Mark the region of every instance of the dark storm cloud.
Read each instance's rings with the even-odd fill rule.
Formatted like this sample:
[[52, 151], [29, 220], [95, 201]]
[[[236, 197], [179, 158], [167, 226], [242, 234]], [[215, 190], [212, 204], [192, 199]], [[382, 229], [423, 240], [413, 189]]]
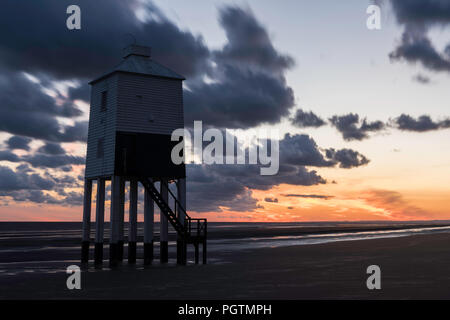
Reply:
[[[52, 179], [57, 184], [58, 188], [63, 188], [67, 187], [71, 188], [80, 187], [81, 185], [78, 180], [74, 177], [66, 174], [57, 176], [53, 174], [46, 170], [43, 176]], [[67, 194], [64, 191], [63, 195]]]
[[40, 153], [42, 153], [50, 155], [58, 155], [65, 154], [65, 150], [59, 144], [55, 143], [47, 142], [44, 146], [40, 147], [37, 151]]
[[54, 187], [55, 183], [52, 179], [44, 178], [35, 173], [31, 174], [21, 171], [14, 171], [10, 168], [4, 166], [0, 166], [0, 191], [5, 191], [30, 190], [34, 189], [39, 190], [49, 190]]
[[[22, 70], [32, 73], [45, 73], [61, 79], [92, 79], [117, 64], [121, 57], [122, 48], [133, 40], [126, 38], [127, 33], [131, 34], [141, 43], [155, 46], [152, 55], [159, 61], [186, 76], [194, 76], [204, 70], [209, 51], [201, 38], [181, 30], [165, 18], [153, 4], [146, 5], [146, 10], [157, 17], [142, 23], [136, 18], [134, 10], [139, 6], [139, 1], [100, 0], [94, 1], [87, 0], [67, 1], [63, 0], [53, 1], [24, 1], [4, 0], [0, 11], [1, 29], [0, 60], [4, 66], [16, 70]], [[71, 31], [66, 28], [66, 8], [73, 3], [81, 7], [81, 30]]]
[[307, 112], [306, 112], [301, 109], [297, 110], [293, 118], [290, 119], [292, 124], [298, 127], [303, 128], [312, 127], [316, 127], [314, 128], [320, 127], [326, 124], [326, 122], [318, 116], [311, 111]]
[[231, 6], [220, 9], [220, 16], [219, 20], [226, 33], [228, 43], [219, 51], [215, 52], [216, 60], [235, 63], [238, 62], [244, 65], [257, 66], [269, 72], [279, 73], [294, 66], [294, 61], [292, 57], [280, 54], [274, 47], [266, 30], [256, 19], [251, 11], [240, 8]]
[[55, 198], [50, 195], [44, 193], [43, 191], [39, 190], [21, 190], [19, 191], [14, 191], [7, 193], [1, 192], [0, 190], [0, 195], [3, 196], [7, 196], [11, 197], [14, 201], [19, 202], [31, 202], [40, 204], [45, 203], [54, 203], [58, 201]]
[[331, 167], [335, 165], [335, 162], [325, 159], [325, 158], [315, 141], [309, 136], [304, 134], [300, 134], [294, 135], [286, 134], [284, 138], [280, 142], [280, 164], [299, 165], [321, 167]]
[[[153, 43], [157, 46], [153, 51], [153, 56], [160, 61], [172, 67], [179, 72], [188, 76], [194, 76], [206, 69], [209, 52], [201, 38], [181, 30], [171, 23], [152, 5], [147, 5], [147, 11], [158, 15], [157, 19], [140, 22], [135, 17], [134, 11], [138, 1], [110, 1], [102, 0], [94, 3], [90, 1], [75, 1], [82, 9], [82, 29], [76, 32], [69, 31], [66, 27], [66, 6], [75, 3], [67, 1], [45, 1], [48, 5], [34, 1], [3, 1], [0, 16], [2, 22], [0, 50], [0, 66], [2, 73], [0, 80], [0, 130], [18, 135], [55, 142], [86, 141], [87, 131], [87, 122], [78, 122], [71, 126], [62, 126], [55, 117], [73, 118], [81, 115], [81, 111], [72, 104], [71, 100], [78, 99], [88, 100], [89, 89], [86, 84], [87, 80], [99, 75], [120, 61], [122, 49], [126, 41], [125, 33], [130, 32], [143, 44]], [[23, 75], [21, 71], [26, 71], [38, 77], [44, 85], [58, 79], [74, 79], [81, 83], [81, 87], [69, 89], [69, 100], [62, 105], [57, 105], [54, 99], [43, 92], [40, 85], [31, 81]], [[21, 24], [17, 17], [26, 22]]]
[[[56, 153], [52, 154], [47, 152], [47, 154], [41, 153], [22, 155], [24, 156], [18, 156], [10, 151], [8, 150], [0, 150], [0, 161], [7, 161], [16, 163], [23, 162], [27, 163], [36, 168], [65, 168], [71, 165], [81, 165], [85, 163], [85, 158], [83, 157], [68, 155], [62, 149], [63, 153]], [[61, 150], [52, 149], [46, 151], [60, 152]]]
[[388, 56], [393, 60], [399, 60], [403, 59], [411, 63], [420, 63], [429, 70], [436, 71], [450, 71], [450, 61], [448, 57], [436, 51], [436, 50], [430, 40], [424, 34], [411, 32], [405, 32], [402, 36], [401, 44]]
[[324, 195], [308, 194], [285, 194], [282, 196], [289, 197], [307, 198], [320, 199], [322, 199], [327, 200], [333, 198], [333, 196]]
[[50, 204], [66, 206], [80, 206], [83, 202], [83, 194], [75, 192], [71, 192], [65, 195], [65, 197], [58, 199], [51, 195], [40, 190], [18, 190], [20, 191], [4, 192], [0, 191], [0, 196], [7, 197], [11, 197], [14, 201], [19, 202], [30, 202], [38, 204]]
[[65, 126], [63, 130], [65, 130], [60, 134], [59, 134], [58, 139], [55, 140], [57, 141], [64, 142], [68, 142], [77, 141], [86, 142], [87, 140], [88, 126], [88, 122], [86, 121], [78, 121], [72, 126]]
[[411, 116], [406, 114], [402, 114], [402, 115], [394, 119], [394, 125], [400, 130], [405, 131], [424, 132], [442, 129], [450, 128], [450, 119], [439, 121], [433, 121], [430, 116], [426, 115], [420, 116], [416, 119]]
[[82, 197], [81, 193], [71, 191], [66, 193], [62, 192], [62, 197], [58, 199], [43, 191], [55, 190], [65, 187], [77, 187], [78, 185], [73, 177], [65, 176], [60, 178], [53, 176], [47, 172], [42, 176], [36, 173], [26, 165], [20, 165], [15, 171], [8, 167], [0, 166], [0, 197], [11, 197], [14, 201], [21, 202], [26, 201], [41, 204], [41, 203], [67, 205], [70, 206], [82, 204]]
[[76, 87], [70, 87], [68, 91], [68, 92], [70, 99], [75, 100], [83, 100], [87, 102], [91, 101], [90, 100], [90, 86], [88, 83], [84, 83]]
[[63, 205], [74, 206], [79, 206], [83, 204], [83, 194], [84, 193], [71, 191], [67, 193], [64, 199], [60, 200], [59, 199], [59, 203]]
[[1, 150], [0, 153], [0, 161], [1, 161], [20, 162], [20, 158], [15, 154], [11, 152], [8, 150]]
[[285, 164], [311, 166], [316, 167], [333, 167], [337, 165], [342, 168], [349, 168], [361, 166], [368, 164], [369, 160], [365, 156], [354, 150], [350, 149], [344, 149], [336, 150], [332, 148], [325, 149], [325, 156], [321, 151], [314, 140], [307, 135], [292, 135], [287, 134], [280, 142], [280, 162]]
[[398, 22], [402, 24], [419, 25], [432, 25], [450, 23], [450, 3], [446, 0], [391, 0], [391, 3]]
[[[188, 201], [188, 206], [191, 210], [199, 212], [206, 211], [222, 211], [221, 206], [234, 211], [252, 211], [259, 207], [257, 205], [257, 200], [252, 197], [252, 190], [268, 190], [274, 186], [281, 184], [300, 185], [313, 185], [326, 183], [326, 180], [319, 176], [315, 170], [309, 171], [304, 166], [280, 165], [280, 170], [278, 174], [273, 176], [260, 176], [259, 167], [255, 165], [187, 165]], [[202, 177], [209, 175], [212, 179], [208, 182]], [[201, 178], [198, 181], [195, 177]]]
[[203, 84], [192, 87], [192, 91], [185, 91], [186, 117], [186, 124], [192, 126], [194, 120], [202, 120], [208, 125], [231, 128], [239, 128], [243, 129], [256, 126], [263, 123], [277, 124], [283, 116], [287, 116], [290, 108], [294, 105], [293, 89], [286, 87], [284, 79], [278, 79], [265, 73], [255, 72], [248, 70], [244, 71], [232, 66], [223, 66], [223, 77], [219, 83]]
[[6, 142], [7, 146], [12, 150], [17, 149], [28, 151], [30, 150], [29, 143], [33, 140], [31, 139], [26, 137], [16, 136], [11, 136]]
[[336, 116], [336, 115], [329, 119], [331, 123], [342, 135], [345, 140], [349, 141], [354, 140], [363, 140], [369, 138], [368, 132], [375, 132], [380, 131], [385, 129], [385, 124], [380, 121], [369, 122], [365, 119], [360, 120], [359, 115], [351, 113], [346, 115], [340, 116]]
[[77, 107], [69, 102], [62, 105], [57, 105], [55, 99], [43, 92], [40, 84], [32, 82], [21, 72], [8, 72], [4, 70], [1, 70], [0, 79], [0, 85], [1, 89], [0, 94], [0, 104], [1, 110], [6, 110], [10, 112], [17, 110], [17, 112], [39, 114], [52, 116], [69, 117], [76, 117], [81, 115], [82, 113]]
[[[234, 211], [239, 211], [243, 212], [248, 211], [254, 211], [257, 207], [257, 200], [252, 197], [252, 191], [247, 188], [241, 183], [226, 177], [214, 175], [214, 169], [195, 165], [189, 165], [187, 168], [187, 206], [190, 210], [198, 212], [215, 211], [219, 212], [224, 210], [221, 208], [228, 208]], [[191, 173], [194, 171], [204, 171], [208, 174], [212, 174], [216, 180], [214, 183], [209, 183], [194, 181], [190, 179]]]
[[331, 159], [337, 163], [339, 163], [339, 167], [342, 168], [348, 169], [361, 166], [368, 164], [371, 161], [363, 155], [358, 152], [351, 149], [344, 149], [336, 150], [331, 148], [326, 150], [326, 155], [328, 159]]
[[57, 117], [61, 117], [70, 118], [79, 116], [83, 113], [69, 101], [61, 105], [57, 105], [55, 99], [43, 92], [42, 87], [38, 84], [31, 81], [20, 72], [3, 72], [0, 76], [0, 131], [4, 131], [16, 135], [52, 141], [85, 141], [87, 127], [85, 124], [77, 122], [74, 126], [63, 126], [58, 122]]
[[[294, 92], [287, 84], [285, 74], [295, 63], [290, 56], [280, 53], [274, 46], [265, 27], [258, 21], [250, 10], [233, 7], [223, 7], [219, 12], [219, 20], [227, 37], [225, 45], [220, 50], [209, 50], [201, 37], [180, 29], [170, 21], [149, 1], [145, 7], [147, 18], [144, 23], [135, 17], [138, 1], [99, 0], [95, 1], [15, 1], [7, 0], [2, 3], [0, 37], [0, 71], [0, 131], [53, 143], [86, 141], [87, 123], [75, 119], [82, 114], [72, 102], [77, 99], [89, 100], [87, 81], [96, 77], [120, 62], [122, 48], [132, 41], [124, 35], [131, 32], [139, 44], [153, 46], [151, 57], [188, 78], [185, 94], [185, 105], [187, 124], [192, 126], [192, 120], [202, 120], [207, 124], [219, 127], [246, 128], [257, 126], [263, 123], [275, 124], [289, 115], [295, 103]], [[257, 201], [252, 195], [252, 190], [267, 190], [281, 184], [308, 186], [327, 183], [325, 179], [308, 167], [350, 167], [365, 164], [362, 155], [350, 149], [334, 151], [332, 158], [326, 158], [312, 139], [306, 136], [288, 136], [280, 144], [280, 172], [274, 176], [260, 176], [260, 166], [220, 166], [187, 165], [189, 207], [196, 211], [219, 211], [226, 207], [236, 211], [251, 211], [258, 208]], [[22, 164], [14, 171], [7, 168], [0, 172], [0, 182], [4, 176], [2, 193], [20, 201], [32, 201], [40, 203], [81, 204], [81, 194], [64, 191], [66, 187], [78, 187], [84, 178], [80, 175], [76, 181], [47, 173], [42, 176], [35, 173], [30, 166]], [[24, 162], [38, 168], [53, 168], [66, 172], [73, 165], [84, 164], [84, 158], [71, 156], [54, 149], [18, 157], [10, 152], [3, 155], [14, 162]], [[42, 91], [42, 86], [25, 77], [22, 70], [34, 75], [46, 86], [57, 80], [67, 79], [76, 81], [81, 86], [69, 89], [69, 99], [58, 96], [59, 103]], [[66, 7], [72, 4], [80, 5], [82, 13], [82, 29], [74, 32], [66, 29]], [[60, 125], [59, 117], [75, 120], [74, 125]], [[65, 199], [55, 198], [44, 191], [52, 188]]]
[[24, 173], [28, 173], [33, 172], [33, 170], [29, 165], [25, 163], [26, 164], [21, 164], [16, 167], [16, 171], [22, 172]]
[[34, 154], [36, 155], [23, 156], [21, 160], [30, 163], [33, 167], [46, 168], [55, 168], [62, 167], [73, 164], [76, 165], [80, 165], [85, 164], [85, 158], [83, 157], [74, 156], [63, 154], [65, 155], [54, 155], [38, 154]]
[[[293, 90], [287, 86], [284, 72], [293, 66], [293, 59], [278, 52], [274, 47], [264, 26], [257, 21], [252, 12], [236, 7], [223, 7], [220, 11], [220, 22], [226, 33], [228, 41], [221, 50], [211, 51], [201, 37], [180, 29], [168, 19], [150, 1], [143, 7], [148, 18], [143, 22], [136, 18], [134, 10], [139, 7], [139, 1], [110, 1], [102, 0], [94, 3], [90, 1], [76, 1], [82, 11], [82, 29], [72, 33], [65, 26], [65, 11], [70, 1], [52, 1], [52, 9], [34, 1], [5, 1], [0, 12], [3, 27], [0, 31], [3, 40], [0, 46], [0, 61], [5, 62], [3, 67], [12, 70], [19, 70], [52, 78], [77, 80], [82, 86], [68, 90], [70, 98], [88, 100], [88, 90], [85, 83], [109, 69], [120, 61], [122, 47], [132, 40], [126, 38], [127, 33], [133, 34], [139, 43], [153, 46], [152, 55], [155, 59], [187, 77], [190, 90], [186, 91], [185, 103], [187, 124], [192, 124], [192, 120], [203, 120], [209, 124], [223, 127], [244, 128], [256, 126], [262, 123], [278, 123], [282, 117], [287, 116], [294, 103]], [[58, 125], [47, 120], [45, 127], [54, 132]], [[37, 134], [34, 126], [30, 126], [26, 135], [32, 136]], [[200, 81], [207, 74], [214, 82], [208, 83]], [[28, 24], [17, 24], [17, 15]], [[7, 31], [15, 29], [14, 35]], [[27, 120], [36, 120], [34, 116]], [[42, 138], [47, 137], [43, 131]]]
[[305, 167], [332, 167], [351, 168], [366, 165], [369, 161], [366, 157], [351, 149], [343, 149], [339, 150], [327, 149], [322, 152], [313, 139], [306, 135], [286, 135], [279, 143], [280, 161], [279, 172], [272, 176], [260, 176], [260, 165], [187, 165], [188, 201], [188, 207], [194, 211], [220, 211], [222, 206], [238, 212], [238, 208], [245, 209], [244, 212], [257, 209], [257, 200], [251, 196], [251, 190], [268, 190], [281, 184], [308, 186], [328, 183], [328, 182], [315, 171]]
[[244, 128], [253, 127], [263, 123], [275, 124], [279, 122], [281, 118], [288, 115], [295, 102], [293, 90], [287, 86], [284, 72], [293, 65], [293, 59], [279, 53], [274, 47], [265, 29], [256, 19], [251, 11], [235, 7], [227, 7], [220, 10], [220, 22], [226, 33], [227, 42], [221, 50], [214, 51], [212, 59], [216, 66], [207, 74], [213, 81], [206, 83], [197, 83], [189, 86], [190, 90], [185, 91], [185, 97], [187, 125], [191, 126], [193, 120], [202, 120], [209, 125], [232, 128]]
[[427, 34], [430, 28], [435, 27], [446, 27], [450, 22], [450, 3], [446, 0], [411, 0], [407, 1], [401, 0], [391, 0], [392, 7], [398, 23], [404, 26], [404, 31], [399, 45], [390, 54], [390, 58], [394, 60], [404, 60], [410, 63], [419, 63], [430, 70], [435, 71], [450, 71], [450, 57], [447, 50], [439, 53], [429, 39]]

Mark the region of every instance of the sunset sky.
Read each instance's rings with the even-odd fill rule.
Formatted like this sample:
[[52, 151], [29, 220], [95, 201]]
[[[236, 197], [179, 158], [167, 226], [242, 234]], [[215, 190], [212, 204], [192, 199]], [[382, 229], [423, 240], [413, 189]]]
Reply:
[[[131, 41], [127, 33], [133, 34], [139, 44], [151, 46], [153, 58], [188, 78], [185, 84], [185, 125], [191, 128], [195, 119], [221, 129], [277, 128], [280, 132], [280, 171], [278, 175], [262, 177], [250, 166], [187, 166], [188, 208], [192, 216], [205, 217], [213, 221], [423, 220], [428, 219], [449, 219], [450, 179], [450, 5], [449, 1], [413, 0], [388, 0], [376, 2], [381, 8], [381, 30], [369, 30], [366, 25], [368, 6], [375, 2], [357, 0], [340, 1], [326, 0], [314, 1], [282, 0], [213, 1], [209, 0], [99, 1], [94, 5], [86, 1], [6, 1], [1, 9], [0, 78], [0, 221], [82, 221], [82, 191], [89, 105], [89, 81], [121, 61], [121, 48]], [[72, 3], [81, 7], [81, 31], [67, 31], [65, 10]]]

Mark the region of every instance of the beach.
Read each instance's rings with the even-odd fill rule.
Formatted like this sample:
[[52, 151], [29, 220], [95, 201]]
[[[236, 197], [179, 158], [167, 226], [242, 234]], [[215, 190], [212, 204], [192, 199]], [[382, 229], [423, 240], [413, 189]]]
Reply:
[[[81, 290], [68, 290], [66, 286], [67, 275], [63, 266], [80, 263], [75, 259], [56, 262], [52, 256], [45, 262], [40, 262], [44, 269], [29, 267], [28, 272], [13, 272], [11, 265], [5, 262], [6, 254], [1, 251], [0, 299], [288, 299], [450, 299], [450, 229], [441, 226], [431, 231], [403, 234], [399, 236], [392, 232], [377, 238], [349, 239], [344, 236], [338, 240], [335, 235], [356, 226], [316, 227], [319, 238], [331, 238], [328, 234], [335, 234], [330, 242], [277, 245], [282, 240], [270, 238], [274, 245], [228, 250], [224, 243], [214, 245], [214, 236], [212, 236], [207, 265], [195, 265], [192, 261], [193, 256], [191, 251], [187, 267], [175, 265], [173, 249], [169, 264], [160, 264], [157, 259], [152, 266], [144, 267], [140, 261], [135, 265], [128, 265], [125, 260], [117, 269], [110, 270], [105, 262], [103, 270], [95, 270], [92, 264], [81, 271]], [[369, 265], [378, 265], [381, 270], [381, 290], [368, 290], [366, 286], [367, 275], [366, 270]], [[20, 254], [7, 258], [19, 265], [28, 265], [25, 261], [20, 262]], [[271, 227], [269, 233], [286, 227]], [[305, 239], [292, 234], [293, 239]], [[232, 235], [225, 243], [234, 241]], [[359, 230], [371, 227], [364, 224]], [[32, 257], [38, 257], [39, 253], [34, 252]], [[65, 241], [65, 246], [74, 239]], [[412, 225], [415, 229], [420, 225]], [[403, 224], [402, 230], [407, 230]], [[378, 229], [385, 227], [378, 225]]]

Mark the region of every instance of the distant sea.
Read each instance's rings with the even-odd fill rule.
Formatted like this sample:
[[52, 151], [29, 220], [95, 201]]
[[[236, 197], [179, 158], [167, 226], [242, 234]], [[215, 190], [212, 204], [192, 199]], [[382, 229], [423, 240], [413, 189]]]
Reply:
[[[331, 222], [267, 223], [208, 223], [208, 263], [233, 263], [233, 252], [240, 250], [250, 250], [284, 246], [313, 245], [341, 241], [351, 241], [380, 238], [387, 238], [404, 237], [419, 234], [450, 232], [450, 221], [434, 221], [430, 222], [419, 221], [415, 222]], [[0, 222], [0, 278], [29, 273], [54, 273], [63, 271], [68, 265], [79, 264], [80, 253], [81, 223], [71, 222]], [[169, 263], [175, 263], [175, 235], [172, 231], [169, 241], [169, 253], [171, 257]], [[158, 241], [158, 235], [159, 224], [155, 223], [155, 263], [157, 263], [159, 250]], [[104, 258], [108, 257], [108, 248], [109, 224], [105, 223], [105, 235]], [[143, 263], [138, 259], [142, 257], [142, 242], [138, 246], [138, 258], [137, 267]], [[138, 227], [139, 240], [142, 241], [143, 225], [141, 222]]]

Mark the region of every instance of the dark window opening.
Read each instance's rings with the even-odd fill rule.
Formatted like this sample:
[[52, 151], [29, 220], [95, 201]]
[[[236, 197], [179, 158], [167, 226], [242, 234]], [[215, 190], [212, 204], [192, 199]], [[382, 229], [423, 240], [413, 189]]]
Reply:
[[101, 94], [101, 111], [105, 111], [107, 108], [107, 91], [103, 91]]
[[104, 138], [99, 138], [97, 142], [97, 158], [103, 158], [104, 154]]

